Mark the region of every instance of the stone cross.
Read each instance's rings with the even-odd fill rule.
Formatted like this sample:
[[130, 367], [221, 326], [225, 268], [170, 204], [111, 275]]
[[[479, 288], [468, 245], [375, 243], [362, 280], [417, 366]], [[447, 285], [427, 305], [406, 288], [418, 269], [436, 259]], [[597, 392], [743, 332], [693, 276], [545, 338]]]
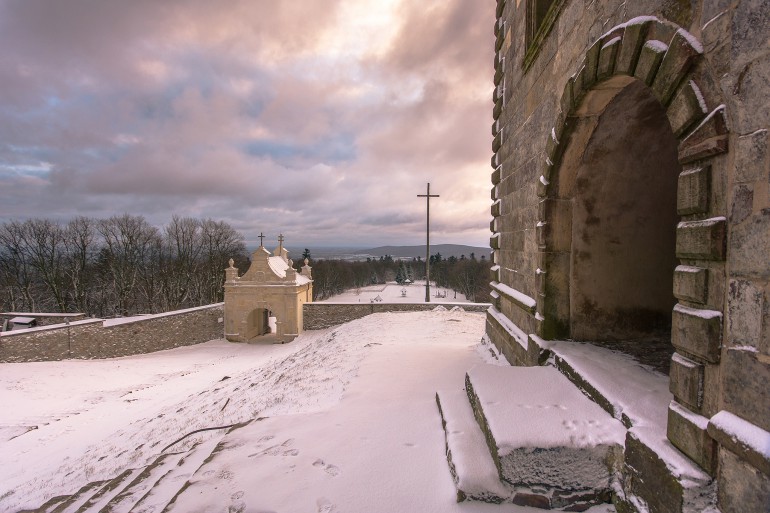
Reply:
[[429, 229], [430, 213], [430, 197], [439, 197], [439, 195], [430, 195], [430, 183], [427, 183], [427, 191], [425, 195], [417, 195], [417, 197], [426, 197], [427, 209], [426, 234], [426, 297], [425, 302], [430, 302], [430, 239], [429, 235], [430, 233]]
[[258, 237], [260, 240], [260, 247], [263, 247], [263, 240], [265, 237], [262, 231]]

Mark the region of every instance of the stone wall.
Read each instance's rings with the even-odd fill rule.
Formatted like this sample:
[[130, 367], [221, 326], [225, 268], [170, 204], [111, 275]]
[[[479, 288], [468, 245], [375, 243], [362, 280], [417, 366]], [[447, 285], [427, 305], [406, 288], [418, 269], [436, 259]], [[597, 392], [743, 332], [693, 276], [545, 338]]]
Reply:
[[[717, 480], [721, 512], [766, 511], [770, 500], [770, 458], [747, 456], [724, 423], [714, 422], [729, 413], [763, 436], [770, 436], [770, 393], [770, 203], [770, 11], [765, 0], [651, 0], [541, 1], [554, 6], [545, 31], [527, 39], [527, 10], [539, 0], [497, 0], [495, 31], [491, 193], [494, 305], [488, 317], [488, 336], [514, 364], [537, 365], [542, 357], [527, 339], [578, 338], [578, 314], [590, 322], [612, 304], [603, 290], [589, 296], [580, 280], [581, 272], [589, 284], [608, 279], [610, 268], [601, 262], [596, 233], [607, 238], [599, 246], [614, 247], [632, 235], [659, 247], [665, 237], [674, 238], [670, 254], [678, 260], [672, 272], [642, 276], [642, 283], [673, 279], [670, 296], [671, 340], [676, 353], [671, 363], [671, 390], [675, 399], [668, 417], [668, 440]], [[594, 228], [610, 225], [600, 202], [618, 198], [617, 191], [639, 177], [621, 174], [629, 168], [620, 161], [590, 161], [615, 141], [633, 154], [635, 138], [614, 141], [603, 132], [623, 138], [622, 126], [648, 118], [616, 109], [634, 87], [641, 98], [658, 101], [669, 126], [655, 132], [676, 145], [675, 164], [665, 179], [630, 188], [641, 195], [652, 191], [658, 209], [672, 209], [676, 219], [668, 231], [651, 234], [621, 226], [600, 233]], [[642, 146], [659, 157], [660, 144], [652, 133]], [[640, 469], [639, 480], [653, 480], [654, 470]], [[627, 205], [627, 214], [658, 214], [653, 208], [636, 211]], [[614, 282], [628, 284], [633, 276], [628, 272]], [[637, 306], [624, 313], [627, 317], [644, 312]], [[632, 193], [622, 201], [630, 205], [638, 199]], [[646, 170], [658, 172], [663, 166], [654, 165]], [[644, 270], [645, 260], [631, 270]], [[626, 287], [630, 295], [639, 287]], [[640, 251], [625, 252], [635, 258]]]
[[101, 319], [80, 321], [64, 324], [0, 333], [0, 362], [54, 361], [72, 358], [79, 359], [109, 358], [146, 353], [188, 345], [192, 345], [223, 337], [223, 303], [127, 320], [115, 319], [106, 321]]
[[457, 306], [468, 312], [484, 312], [492, 305], [483, 303], [319, 303], [304, 303], [303, 308], [304, 330], [322, 329], [339, 325], [374, 313], [391, 312], [429, 311], [441, 306], [447, 309]]

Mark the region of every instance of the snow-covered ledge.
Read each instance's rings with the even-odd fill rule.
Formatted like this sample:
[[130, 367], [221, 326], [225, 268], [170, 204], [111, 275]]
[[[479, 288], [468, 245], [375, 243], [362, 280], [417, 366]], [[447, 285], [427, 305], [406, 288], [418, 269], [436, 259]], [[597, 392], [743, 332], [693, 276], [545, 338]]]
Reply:
[[726, 448], [765, 474], [770, 476], [770, 433], [755, 425], [729, 412], [723, 410], [717, 413], [709, 420], [707, 430], [709, 435], [722, 446]]

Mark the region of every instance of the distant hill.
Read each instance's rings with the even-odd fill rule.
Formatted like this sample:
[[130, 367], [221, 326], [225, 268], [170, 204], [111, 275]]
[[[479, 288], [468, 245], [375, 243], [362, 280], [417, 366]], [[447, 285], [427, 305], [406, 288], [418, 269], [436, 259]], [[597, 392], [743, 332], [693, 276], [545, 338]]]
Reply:
[[[482, 255], [489, 259], [491, 251], [490, 247], [476, 247], [464, 245], [450, 244], [431, 244], [430, 249], [430, 254], [433, 255], [440, 253], [442, 257], [447, 258], [454, 256], [459, 259], [463, 254], [467, 259], [473, 252], [478, 260]], [[379, 257], [380, 256], [390, 255], [394, 257], [411, 258], [421, 257], [425, 258], [426, 253], [425, 246], [383, 246], [374, 248], [359, 250], [355, 252]]]

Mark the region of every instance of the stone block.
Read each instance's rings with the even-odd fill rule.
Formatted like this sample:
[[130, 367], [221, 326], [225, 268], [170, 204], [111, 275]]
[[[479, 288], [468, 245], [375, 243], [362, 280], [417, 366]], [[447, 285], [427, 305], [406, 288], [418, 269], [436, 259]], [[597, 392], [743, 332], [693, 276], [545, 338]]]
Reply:
[[711, 363], [718, 363], [720, 359], [722, 319], [722, 314], [716, 311], [691, 308], [678, 304], [674, 308], [672, 316], [672, 343], [676, 349], [686, 354]]
[[718, 506], [721, 513], [735, 513], [758, 512], [766, 513], [770, 511], [770, 478], [742, 460], [728, 450], [720, 447], [719, 452], [718, 499]]
[[708, 293], [708, 278], [709, 270], [705, 268], [681, 265], [676, 267], [674, 274], [674, 296], [678, 299], [703, 304], [707, 303]]
[[761, 277], [766, 280], [770, 278], [770, 267], [768, 263], [767, 250], [770, 246], [770, 207], [750, 216], [740, 224], [731, 226], [730, 249], [730, 272], [735, 275], [747, 275]]
[[570, 262], [571, 255], [567, 252], [538, 252], [538, 268], [545, 272], [542, 287], [543, 292], [536, 297], [537, 304], [536, 309], [545, 319], [542, 325], [542, 332], [536, 334], [541, 337], [548, 339], [558, 338], [567, 336], [569, 332], [569, 284]]
[[731, 223], [737, 224], [742, 222], [752, 214], [754, 198], [754, 189], [753, 185], [743, 184], [738, 184], [733, 188], [732, 202], [730, 210], [730, 219]]
[[704, 371], [704, 366], [685, 357], [675, 352], [671, 360], [669, 388], [677, 401], [687, 406], [694, 411], [699, 411], [703, 401]]
[[703, 119], [708, 113], [702, 93], [694, 81], [690, 80], [684, 83], [677, 91], [672, 100], [666, 113], [674, 135], [678, 138], [695, 124]]
[[501, 215], [501, 202], [500, 200], [496, 200], [491, 206], [490, 210], [491, 214], [491, 215], [496, 217]]
[[770, 433], [723, 409], [710, 419], [707, 427], [709, 435], [721, 446], [737, 456], [767, 476], [770, 476], [770, 455], [766, 450], [767, 443], [762, 441], [770, 440]]
[[671, 40], [669, 47], [661, 63], [651, 87], [663, 105], [668, 105], [674, 93], [682, 80], [701, 55], [702, 50], [693, 46], [693, 36], [686, 33], [683, 29], [679, 29]]
[[493, 250], [500, 249], [500, 235], [501, 234], [497, 233], [490, 237], [490, 246]]
[[678, 258], [687, 259], [723, 260], [725, 255], [726, 235], [726, 219], [721, 217], [698, 221], [680, 222], [677, 227], [676, 240], [676, 254]]
[[744, 279], [730, 279], [728, 287], [727, 323], [727, 332], [728, 342], [732, 345], [751, 346], [756, 348], [760, 347], [764, 301], [763, 289], [754, 285], [751, 281]]
[[625, 464], [623, 473], [625, 478], [625, 492], [640, 497], [646, 502], [650, 512], [660, 512], [673, 513], [682, 511], [684, 489], [682, 485], [671, 473], [665, 462], [652, 449], [642, 442], [633, 431], [629, 431], [626, 438], [625, 447]]
[[571, 247], [572, 229], [572, 203], [568, 200], [555, 199], [548, 198], [540, 201], [538, 205], [538, 217], [539, 221], [537, 226], [538, 244], [544, 247], [549, 251], [570, 251]]
[[642, 47], [636, 67], [634, 71], [634, 76], [648, 85], [652, 84], [656, 74], [668, 47], [665, 43], [655, 40], [648, 40]]
[[601, 40], [597, 40], [586, 52], [585, 69], [582, 80], [583, 80], [583, 89], [587, 91], [589, 89], [597, 82], [597, 74], [599, 61], [599, 57], [602, 45]]
[[651, 22], [650, 19], [639, 23], [628, 25], [625, 29], [617, 59], [615, 69], [615, 73], [633, 76], [649, 26]]
[[495, 185], [499, 184], [501, 180], [501, 176], [502, 168], [501, 166], [498, 166], [493, 172], [491, 176], [491, 180], [493, 185]]
[[599, 55], [597, 74], [597, 80], [601, 81], [612, 76], [615, 67], [615, 63], [621, 41], [620, 37], [611, 39], [602, 45]]
[[679, 160], [681, 164], [684, 164], [715, 155], [726, 152], [728, 147], [727, 127], [724, 115], [724, 106], [719, 106], [713, 111], [680, 143], [679, 152]]
[[770, 383], [770, 363], [767, 358], [761, 356], [750, 348], [730, 348], [725, 352], [722, 365], [723, 395], [722, 407], [766, 431], [770, 431], [770, 393], [768, 393], [768, 383]]
[[711, 166], [707, 166], [700, 168], [688, 169], [680, 173], [678, 180], [677, 201], [677, 214], [682, 215], [698, 214], [708, 212], [709, 206], [711, 175]]
[[496, 153], [496, 151], [497, 153], [502, 145], [503, 134], [502, 130], [494, 137], [492, 145], [492, 151]]
[[493, 119], [495, 120], [499, 119], [500, 115], [501, 115], [503, 106], [503, 101], [501, 97], [494, 105], [493, 112]]
[[770, 159], [768, 152], [768, 139], [770, 135], [768, 131], [760, 130], [747, 135], [739, 136], [736, 140], [735, 149], [735, 178], [736, 182], [756, 182], [770, 179], [768, 172], [768, 166]]
[[717, 461], [717, 445], [707, 431], [708, 419], [687, 410], [673, 401], [668, 408], [667, 435], [669, 441], [708, 473], [713, 476]]

